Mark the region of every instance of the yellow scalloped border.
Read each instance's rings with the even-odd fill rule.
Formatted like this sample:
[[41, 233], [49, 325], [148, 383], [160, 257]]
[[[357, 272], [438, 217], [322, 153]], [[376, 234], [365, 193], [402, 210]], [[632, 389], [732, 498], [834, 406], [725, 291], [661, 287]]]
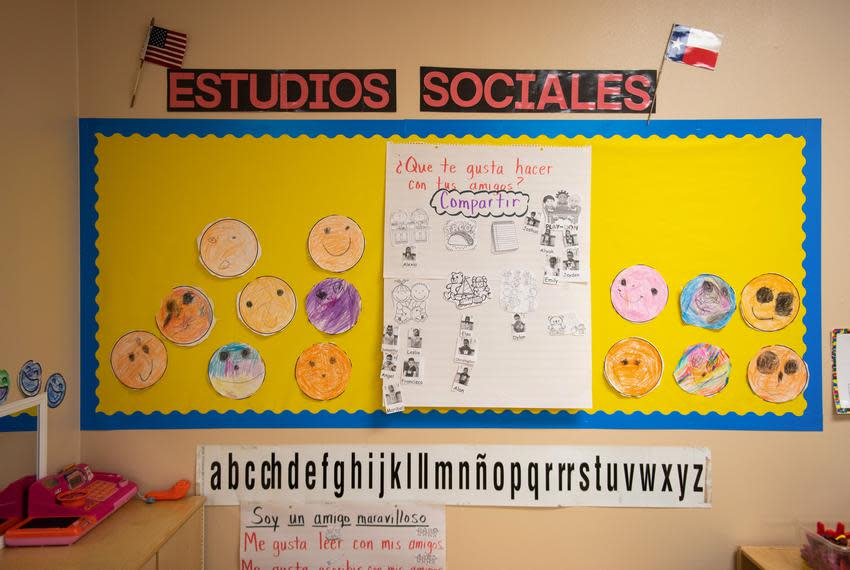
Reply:
[[[806, 404], [802, 396], [787, 404], [767, 404], [752, 394], [746, 382], [746, 365], [759, 347], [782, 343], [804, 353], [802, 312], [790, 327], [774, 334], [750, 330], [738, 316], [718, 333], [681, 325], [677, 295], [688, 279], [704, 271], [722, 276], [739, 292], [749, 279], [764, 271], [784, 273], [803, 291], [803, 138], [790, 136], [698, 137], [442, 137], [282, 137], [97, 135], [98, 233], [98, 408], [103, 413], [218, 411], [374, 411], [380, 409], [381, 272], [385, 144], [388, 140], [454, 144], [570, 146], [589, 145], [593, 148], [591, 254], [593, 332], [593, 411], [800, 414]], [[178, 284], [192, 284], [206, 291], [215, 303], [217, 323], [209, 338], [194, 348], [181, 348], [167, 342], [170, 366], [161, 382], [143, 391], [128, 390], [112, 376], [108, 359], [113, 342], [125, 332], [140, 328], [157, 333], [154, 318], [162, 295]], [[356, 285], [364, 298], [364, 310], [355, 329], [333, 337], [317, 332], [305, 319], [302, 300], [313, 283], [330, 275], [313, 266], [304, 246], [311, 224], [328, 213], [340, 213], [356, 218], [367, 236], [366, 255], [356, 267], [342, 276]], [[208, 275], [197, 260], [195, 238], [208, 222], [227, 215], [248, 221], [260, 237], [263, 253], [256, 267], [245, 277], [224, 281]], [[643, 399], [626, 399], [609, 388], [601, 373], [603, 356], [614, 342], [626, 336], [644, 336], [658, 346], [666, 363], [660, 387]], [[253, 276], [276, 274], [291, 283], [301, 304], [293, 323], [277, 336], [260, 337], [247, 330], [236, 317], [235, 297]], [[661, 270], [672, 292], [667, 308], [655, 321], [640, 325], [625, 322], [613, 312], [607, 292], [617, 271], [632, 263], [646, 263]], [[335, 341], [353, 358], [353, 380], [344, 394], [331, 402], [313, 402], [298, 391], [292, 372], [300, 350], [321, 341]], [[268, 367], [265, 384], [252, 398], [238, 401], [219, 397], [206, 380], [206, 362], [219, 346], [239, 339], [259, 349]], [[730, 353], [734, 367], [728, 388], [712, 399], [686, 394], [676, 386], [671, 373], [684, 347], [697, 342], [714, 342]]]

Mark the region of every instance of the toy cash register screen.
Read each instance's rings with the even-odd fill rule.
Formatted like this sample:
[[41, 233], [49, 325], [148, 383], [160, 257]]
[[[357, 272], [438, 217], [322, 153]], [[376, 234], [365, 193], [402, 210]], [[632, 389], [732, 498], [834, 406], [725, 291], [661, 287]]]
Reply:
[[65, 478], [70, 488], [75, 488], [83, 483], [83, 479], [82, 475], [79, 471], [75, 471], [65, 476]]
[[43, 518], [35, 518], [31, 519], [19, 527], [21, 529], [32, 529], [55, 528], [66, 528], [70, 526], [80, 518], [78, 517], [45, 517]]

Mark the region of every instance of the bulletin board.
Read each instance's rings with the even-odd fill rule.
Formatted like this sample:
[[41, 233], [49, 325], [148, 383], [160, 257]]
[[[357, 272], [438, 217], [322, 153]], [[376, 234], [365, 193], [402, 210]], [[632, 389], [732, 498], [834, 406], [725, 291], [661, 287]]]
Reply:
[[[81, 119], [81, 260], [82, 430], [279, 427], [736, 429], [755, 430], [822, 430], [820, 303], [820, 120], [803, 120], [631, 121], [489, 121], [483, 120], [325, 121]], [[393, 415], [383, 412], [380, 392], [384, 170], [387, 141], [490, 145], [590, 146], [592, 150], [591, 288], [593, 381], [592, 410], [465, 410], [411, 409]], [[110, 367], [110, 352], [117, 339], [130, 330], [158, 332], [154, 318], [164, 295], [178, 284], [201, 288], [215, 304], [216, 323], [207, 339], [193, 347], [168, 346], [168, 367], [161, 381], [143, 390], [131, 390], [116, 380]], [[704, 272], [720, 275], [738, 292], [754, 277], [768, 272], [783, 274], [796, 285], [802, 301], [798, 317], [787, 328], [771, 333], [752, 330], [737, 313], [726, 327], [716, 332], [682, 324], [677, 297], [689, 279]], [[314, 283], [331, 276], [311, 262], [305, 242], [314, 222], [329, 214], [343, 214], [357, 221], [366, 237], [364, 258], [343, 276], [361, 292], [363, 309], [355, 328], [338, 336], [321, 333], [307, 321], [303, 300]], [[246, 221], [257, 234], [263, 253], [249, 274], [225, 281], [211, 276], [199, 262], [196, 238], [211, 221], [231, 217]], [[601, 369], [607, 350], [617, 341], [630, 335], [650, 339], [663, 356], [665, 368], [660, 386], [644, 398], [624, 398], [606, 383]], [[236, 316], [236, 296], [246, 283], [260, 275], [276, 275], [290, 283], [299, 304], [293, 322], [277, 335], [263, 338], [246, 329]], [[804, 393], [788, 403], [774, 404], [759, 399], [747, 385], [746, 365], [763, 346], [788, 345], [804, 357], [811, 376]], [[670, 286], [670, 301], [659, 317], [643, 325], [624, 321], [611, 306], [610, 286], [619, 271], [637, 263], [658, 268]], [[303, 396], [294, 379], [295, 361], [303, 350], [316, 342], [335, 342], [350, 356], [354, 369], [348, 389], [336, 399], [320, 402]], [[262, 354], [267, 373], [262, 388], [248, 399], [223, 398], [209, 385], [207, 365], [217, 348], [231, 342], [247, 342]], [[722, 345], [732, 360], [729, 386], [711, 399], [683, 392], [671, 375], [684, 347], [701, 342]]]

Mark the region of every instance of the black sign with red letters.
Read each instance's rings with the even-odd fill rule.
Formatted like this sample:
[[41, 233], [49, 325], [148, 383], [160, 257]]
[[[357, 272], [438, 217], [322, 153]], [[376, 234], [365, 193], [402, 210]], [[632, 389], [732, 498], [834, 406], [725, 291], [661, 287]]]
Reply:
[[248, 69], [233, 70], [209, 69], [168, 69], [167, 111], [175, 112], [396, 112], [396, 75], [393, 69], [345, 70], [269, 70]]
[[420, 67], [420, 110], [425, 112], [504, 113], [648, 113], [656, 88], [656, 70], [521, 70]]

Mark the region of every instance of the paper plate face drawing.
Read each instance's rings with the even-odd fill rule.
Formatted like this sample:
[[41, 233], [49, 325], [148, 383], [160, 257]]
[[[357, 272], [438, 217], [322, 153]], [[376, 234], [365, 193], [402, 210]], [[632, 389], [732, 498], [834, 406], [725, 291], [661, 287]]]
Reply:
[[199, 256], [202, 264], [210, 273], [218, 277], [227, 278], [237, 277], [246, 273], [253, 267], [260, 255], [260, 249], [257, 237], [253, 230], [245, 223], [239, 220], [227, 218], [215, 221], [206, 227], [198, 239]]
[[118, 339], [114, 345], [110, 357], [111, 366], [113, 373], [120, 382], [129, 388], [142, 389], [153, 385], [161, 379], [167, 367], [168, 360], [166, 347], [160, 339], [146, 331], [131, 331]]
[[242, 399], [250, 397], [262, 386], [265, 375], [265, 365], [258, 352], [252, 347], [244, 343], [234, 342], [223, 346], [213, 353], [208, 366], [208, 375], [211, 385], [220, 395], [233, 399]]
[[214, 319], [212, 303], [206, 295], [199, 289], [188, 286], [180, 286], [173, 289], [163, 300], [159, 311], [156, 317], [156, 323], [161, 333], [169, 340], [175, 344], [189, 346], [197, 344], [205, 339], [214, 325]]
[[40, 363], [30, 360], [25, 363], [19, 371], [18, 382], [21, 392], [26, 396], [34, 396], [38, 393], [41, 386], [42, 372], [42, 368]]
[[343, 393], [348, 384], [352, 368], [352, 363], [346, 353], [333, 343], [317, 343], [302, 352], [296, 363], [295, 372], [296, 382], [304, 394], [315, 400], [328, 400], [336, 397]]
[[663, 361], [661, 355], [654, 345], [643, 339], [631, 336], [614, 344], [606, 355], [604, 365], [604, 375], [609, 384], [623, 396], [632, 397], [641, 397], [649, 393], [659, 385], [663, 371]]
[[359, 262], [365, 252], [365, 237], [360, 227], [355, 221], [348, 217], [340, 215], [331, 215], [320, 220], [312, 227], [308, 239], [308, 250], [311, 257], [318, 266], [325, 270], [337, 273], [349, 270]]
[[357, 322], [361, 309], [361, 298], [359, 292], [351, 283], [339, 278], [328, 278], [315, 285], [308, 295], [305, 303], [307, 315], [310, 322], [320, 331], [329, 334], [339, 334], [350, 330]]
[[238, 314], [241, 321], [254, 332], [261, 335], [271, 335], [281, 331], [291, 322], [295, 314], [297, 303], [295, 295], [288, 283], [279, 278], [272, 276], [262, 276], [248, 283], [239, 294], [237, 300]]
[[734, 313], [736, 306], [736, 300], [734, 291], [728, 283], [718, 276], [709, 274], [701, 274], [687, 283], [680, 296], [680, 306], [683, 323], [709, 329], [721, 329], [728, 323]]
[[797, 316], [800, 306], [800, 298], [798, 290], [792, 282], [782, 275], [771, 273], [757, 276], [745, 286], [741, 293], [740, 310], [743, 318], [750, 327], [760, 331], [771, 332], [781, 330], [790, 324]]
[[611, 301], [616, 312], [626, 320], [637, 323], [647, 322], [658, 316], [664, 308], [668, 298], [668, 287], [660, 273], [651, 267], [644, 265], [634, 265], [623, 270], [616, 276], [611, 286]]
[[45, 392], [47, 396], [48, 404], [49, 408], [56, 408], [63, 402], [66, 392], [67, 386], [64, 378], [60, 373], [55, 373], [50, 375], [45, 386]]
[[767, 402], [780, 403], [791, 401], [801, 394], [805, 389], [809, 380], [809, 372], [806, 363], [794, 350], [785, 346], [775, 345], [762, 348], [750, 362], [747, 372], [748, 383], [755, 394]]
[[9, 374], [6, 370], [0, 369], [0, 404], [3, 404], [7, 398], [9, 393], [9, 382], [10, 378]]
[[718, 393], [726, 387], [731, 370], [731, 362], [729, 356], [722, 348], [706, 343], [701, 343], [688, 347], [685, 351], [675, 369], [674, 376], [679, 386], [688, 393], [709, 397]]

